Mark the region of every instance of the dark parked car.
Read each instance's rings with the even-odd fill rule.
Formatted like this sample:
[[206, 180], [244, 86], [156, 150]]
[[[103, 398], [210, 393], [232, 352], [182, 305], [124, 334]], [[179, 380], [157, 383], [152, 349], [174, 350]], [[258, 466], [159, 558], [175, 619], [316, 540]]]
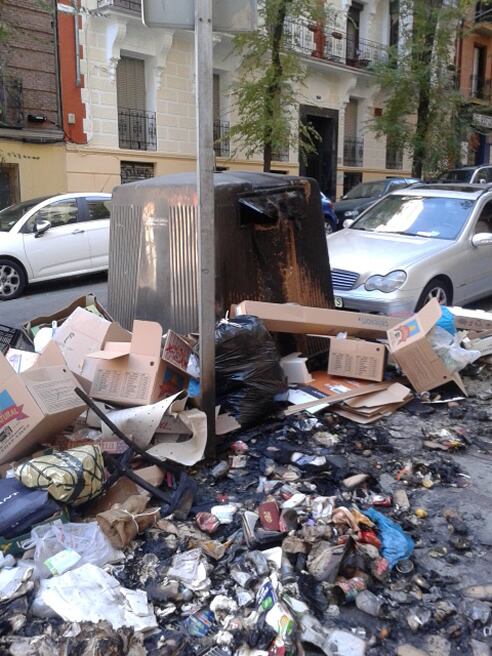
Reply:
[[347, 219], [356, 219], [360, 213], [382, 197], [389, 193], [409, 186], [420, 181], [412, 178], [387, 178], [387, 179], [371, 181], [358, 184], [346, 194], [345, 194], [340, 201], [334, 204], [334, 209], [340, 225]]
[[492, 166], [484, 165], [485, 166], [462, 167], [446, 171], [438, 180], [442, 182], [461, 183], [476, 183], [483, 184], [492, 183]]

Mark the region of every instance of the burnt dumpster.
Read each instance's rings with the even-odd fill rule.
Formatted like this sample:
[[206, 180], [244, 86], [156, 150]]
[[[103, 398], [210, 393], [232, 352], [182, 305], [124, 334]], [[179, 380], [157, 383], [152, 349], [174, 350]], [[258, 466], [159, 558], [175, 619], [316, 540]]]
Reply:
[[[215, 173], [216, 299], [217, 316], [222, 316], [230, 306], [247, 298], [271, 302], [292, 302], [310, 306], [328, 308], [333, 306], [330, 270], [317, 182], [309, 178], [260, 173], [236, 172]], [[193, 172], [159, 177], [120, 186], [114, 190], [110, 245], [109, 286], [109, 308], [112, 316], [126, 328], [131, 327], [133, 319], [152, 320], [181, 333], [195, 332], [198, 328], [198, 251], [197, 246], [198, 206], [196, 176]]]

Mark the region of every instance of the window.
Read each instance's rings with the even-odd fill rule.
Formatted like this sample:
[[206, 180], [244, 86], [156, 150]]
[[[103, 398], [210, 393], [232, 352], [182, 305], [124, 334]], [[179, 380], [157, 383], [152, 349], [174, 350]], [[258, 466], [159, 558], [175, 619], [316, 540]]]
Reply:
[[474, 230], [474, 234], [483, 233], [492, 233], [492, 201], [488, 201], [483, 208], [480, 214]]
[[389, 46], [397, 46], [399, 42], [399, 0], [390, 0], [390, 6], [389, 10], [390, 16], [390, 23]]
[[121, 183], [124, 184], [154, 177], [154, 163], [148, 163], [125, 161], [121, 161]]
[[387, 192], [389, 193], [406, 187], [408, 186], [407, 182], [403, 181], [392, 181], [388, 186]]
[[492, 169], [488, 167], [486, 167], [478, 170], [476, 175], [475, 178], [475, 182], [483, 184], [484, 183], [488, 183], [492, 182]]
[[87, 199], [87, 220], [101, 220], [110, 218], [111, 200], [91, 199]]
[[117, 99], [118, 109], [128, 109], [145, 111], [146, 107], [145, 70], [145, 64], [144, 60], [128, 57], [121, 57], [117, 67]]
[[27, 226], [27, 232], [34, 232], [36, 223], [43, 221], [49, 221], [52, 228], [65, 226], [66, 225], [76, 223], [78, 219], [78, 208], [76, 200], [64, 200], [52, 203], [42, 208], [29, 219]]

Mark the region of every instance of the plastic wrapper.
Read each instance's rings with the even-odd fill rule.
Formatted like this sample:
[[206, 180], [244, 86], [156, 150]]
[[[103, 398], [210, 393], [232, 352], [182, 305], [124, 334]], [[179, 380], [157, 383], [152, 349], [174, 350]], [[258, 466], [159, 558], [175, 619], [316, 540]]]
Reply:
[[53, 451], [47, 454], [34, 458], [19, 466], [15, 471], [15, 476], [24, 485], [29, 488], [36, 488], [47, 491], [54, 499], [63, 503], [76, 505], [81, 504], [95, 497], [100, 493], [104, 480], [104, 464], [102, 452], [99, 446], [88, 445], [64, 451]]
[[379, 537], [382, 543], [381, 553], [388, 562], [391, 569], [401, 560], [408, 559], [414, 548], [414, 543], [411, 537], [406, 533], [402, 529], [399, 525], [388, 517], [370, 507], [365, 513], [377, 526]]
[[34, 525], [43, 521], [57, 513], [60, 509], [57, 503], [51, 499], [46, 491], [27, 488], [15, 479], [0, 479], [0, 504], [1, 508], [0, 519], [0, 534], [3, 538], [8, 539], [24, 534]]
[[476, 360], [481, 357], [481, 352], [477, 350], [465, 349], [461, 347], [459, 335], [451, 335], [446, 329], [436, 325], [429, 334], [429, 338], [434, 351], [441, 359], [449, 370], [454, 373], [460, 371]]
[[80, 524], [69, 523], [65, 524], [59, 523], [34, 528], [31, 533], [31, 542], [27, 547], [34, 548], [35, 578], [49, 578], [53, 572], [51, 566], [53, 557], [63, 551], [74, 551], [81, 557], [73, 561], [73, 567], [66, 567], [65, 571], [74, 567], [79, 567], [85, 564], [92, 564], [101, 567], [108, 563], [117, 562], [123, 558], [123, 553], [113, 548], [113, 547], [96, 522]]
[[447, 331], [450, 335], [454, 336], [457, 332], [454, 314], [446, 307], [444, 305], [441, 310], [441, 318], [436, 322], [436, 326], [437, 326]]
[[216, 346], [216, 381], [218, 402], [235, 417], [242, 426], [252, 425], [261, 421], [274, 409], [274, 396], [286, 390], [285, 376], [280, 363], [280, 358], [274, 341], [260, 319], [250, 316], [240, 316], [229, 322], [223, 321], [216, 326], [215, 336]]

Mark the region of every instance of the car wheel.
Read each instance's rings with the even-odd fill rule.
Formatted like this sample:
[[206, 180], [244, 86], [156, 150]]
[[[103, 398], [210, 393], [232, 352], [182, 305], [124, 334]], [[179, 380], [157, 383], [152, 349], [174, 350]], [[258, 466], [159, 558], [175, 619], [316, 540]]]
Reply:
[[422, 293], [417, 304], [416, 311], [420, 310], [424, 305], [434, 298], [442, 305], [445, 306], [451, 305], [452, 301], [452, 288], [449, 282], [442, 278], [435, 278], [427, 284]]
[[19, 264], [13, 261], [5, 259], [0, 259], [0, 299], [1, 301], [14, 299], [21, 295], [27, 283], [25, 272]]

